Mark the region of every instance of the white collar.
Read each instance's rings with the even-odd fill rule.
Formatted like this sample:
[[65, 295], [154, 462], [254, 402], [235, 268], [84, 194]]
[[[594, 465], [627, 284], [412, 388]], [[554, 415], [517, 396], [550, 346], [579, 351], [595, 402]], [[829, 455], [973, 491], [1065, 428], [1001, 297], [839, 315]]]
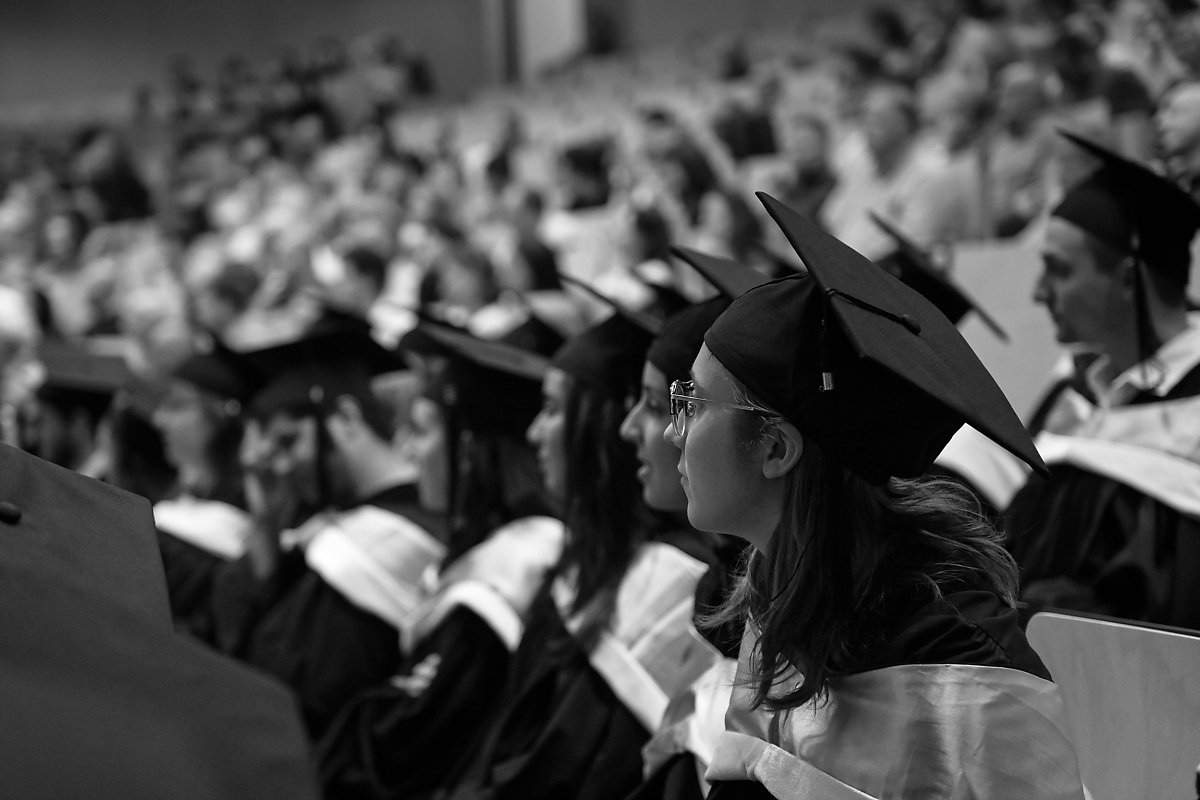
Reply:
[[1162, 345], [1152, 357], [1127, 369], [1109, 382], [1105, 378], [1110, 362], [1107, 356], [1102, 356], [1087, 370], [1086, 378], [1101, 405], [1112, 406], [1124, 405], [1137, 393], [1147, 391], [1161, 397], [1168, 393], [1200, 363], [1200, 314], [1194, 313], [1188, 315], [1187, 328]]

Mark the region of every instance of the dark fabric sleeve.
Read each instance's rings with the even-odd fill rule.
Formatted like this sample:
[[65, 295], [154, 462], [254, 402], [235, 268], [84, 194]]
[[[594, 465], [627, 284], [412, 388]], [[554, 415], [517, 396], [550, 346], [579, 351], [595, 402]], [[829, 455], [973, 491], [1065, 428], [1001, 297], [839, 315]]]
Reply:
[[1048, 680], [1049, 672], [1027, 641], [1021, 628], [1018, 611], [1004, 603], [1000, 597], [990, 591], [968, 590], [950, 593], [923, 606], [899, 622], [896, 633], [890, 638], [874, 668], [908, 664], [961, 664], [1018, 669]]
[[246, 662], [280, 679], [297, 693], [308, 729], [314, 739], [319, 738], [339, 710], [356, 694], [385, 680], [394, 673], [399, 663], [399, 633], [388, 623], [373, 614], [358, 607], [326, 583], [314, 572], [306, 571], [269, 610], [254, 627], [242, 655]]
[[683, 753], [675, 756], [665, 763], [651, 775], [634, 791], [626, 796], [626, 800], [703, 800], [704, 796], [698, 776], [699, 765], [692, 753]]
[[708, 800], [774, 800], [775, 796], [759, 783], [748, 781], [722, 781], [714, 783], [708, 796]]
[[458, 609], [450, 613], [411, 656], [407, 658], [391, 681], [363, 692], [346, 705], [321, 741], [317, 755], [321, 779], [328, 800], [404, 798], [426, 797], [446, 784], [477, 746], [502, 698], [510, 660], [509, 652], [488, 625], [468, 609]]
[[610, 798], [623, 796], [640, 785], [642, 768], [641, 748], [649, 734], [592, 668], [586, 654], [564, 627], [546, 590], [535, 605], [528, 630], [514, 658], [512, 692], [482, 747], [447, 796], [456, 800], [498, 800], [510, 798]]
[[1006, 517], [1010, 549], [1021, 568], [1022, 598], [1035, 608], [1060, 608], [1190, 628], [1200, 626], [1200, 524], [1134, 489], [1071, 465], [1054, 465], [1049, 481], [1033, 478], [1016, 496]]
[[287, 588], [304, 570], [303, 553], [294, 552], [284, 555], [276, 574], [269, 580], [260, 580], [254, 573], [249, 556], [219, 565], [214, 573], [208, 611], [215, 647], [226, 654], [237, 657], [243, 652], [255, 626]]
[[199, 640], [212, 643], [213, 638], [211, 616], [207, 611], [210, 602], [213, 582], [224, 560], [174, 536], [158, 531], [157, 536], [165, 574], [172, 613], [177, 629], [188, 633]]

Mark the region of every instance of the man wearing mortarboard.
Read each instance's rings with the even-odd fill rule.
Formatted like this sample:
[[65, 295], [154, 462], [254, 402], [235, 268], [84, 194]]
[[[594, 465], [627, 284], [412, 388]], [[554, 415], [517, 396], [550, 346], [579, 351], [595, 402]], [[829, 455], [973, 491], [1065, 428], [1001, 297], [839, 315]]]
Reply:
[[1088, 351], [1094, 360], [1071, 386], [1061, 389], [1044, 414], [1036, 444], [1052, 472], [1046, 481], [1034, 477], [1018, 494], [1007, 512], [1010, 547], [1022, 570], [1023, 597], [1034, 606], [1049, 605], [1187, 627], [1200, 627], [1200, 388], [1200, 323], [1190, 314], [1186, 294], [1192, 240], [1200, 224], [1200, 207], [1181, 189], [1147, 169], [1081, 138], [1063, 134], [1100, 160], [1100, 167], [1069, 190], [1048, 221], [1042, 252], [1044, 267], [1033, 297], [1050, 312], [1060, 343]]
[[420, 600], [422, 573], [443, 558], [444, 547], [431, 531], [438, 524], [418, 508], [413, 471], [397, 459], [391, 444], [393, 416], [372, 391], [372, 377], [402, 368], [400, 357], [376, 344], [365, 321], [329, 311], [297, 340], [245, 354], [267, 376], [249, 401], [241, 459], [246, 475], [247, 502], [257, 524], [243, 557], [224, 566], [212, 585], [213, 630], [216, 647], [280, 679], [297, 692], [310, 734], [317, 738], [341, 706], [358, 691], [386, 680], [400, 659], [398, 628]]

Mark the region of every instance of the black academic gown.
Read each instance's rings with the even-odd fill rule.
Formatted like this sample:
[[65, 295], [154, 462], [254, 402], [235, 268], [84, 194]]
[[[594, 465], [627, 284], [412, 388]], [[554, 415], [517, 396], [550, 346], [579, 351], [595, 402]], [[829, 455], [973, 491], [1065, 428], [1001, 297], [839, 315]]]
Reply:
[[[522, 542], [505, 541], [504, 528], [442, 571], [446, 582], [414, 618], [412, 643], [395, 675], [385, 683], [361, 693], [346, 705], [320, 744], [317, 755], [322, 783], [328, 800], [432, 797], [463, 770], [468, 759], [475, 753], [507, 694], [516, 642], [501, 635], [504, 623], [489, 622], [487, 612], [468, 602], [448, 601], [455, 589], [472, 582], [512, 587], [514, 596], [486, 595], [501, 608], [491, 611], [513, 622], [528, 614], [519, 598], [540, 596], [540, 588], [561, 549], [561, 522], [544, 520], [556, 529], [547, 536], [538, 536], [529, 548], [521, 549]], [[528, 522], [520, 519], [507, 529], [528, 540], [522, 529]], [[505, 561], [490, 571], [492, 555]], [[418, 634], [415, 624], [421, 613], [427, 613]], [[507, 583], [494, 571], [506, 570], [504, 577], [517, 579]]]
[[510, 674], [511, 654], [492, 628], [468, 608], [453, 610], [426, 640], [400, 664], [393, 679], [352, 698], [330, 727], [318, 748], [319, 773], [327, 800], [414, 798], [431, 796], [462, 768], [462, 762], [473, 753], [497, 710]]
[[[1017, 494], [1005, 515], [1010, 549], [1021, 568], [1022, 599], [1034, 607], [1057, 607], [1189, 628], [1200, 628], [1200, 521], [1130, 485], [1070, 463], [1051, 463], [1049, 479], [1033, 476]], [[1200, 397], [1200, 368], [1195, 368], [1163, 398], [1144, 392], [1129, 403], [1130, 408]]]
[[[283, 556], [275, 574], [267, 581], [258, 581], [246, 556], [223, 567], [213, 583], [212, 611], [217, 648], [281, 680], [297, 693], [310, 735], [317, 740], [342, 706], [360, 691], [384, 681], [396, 671], [400, 658], [398, 631], [392, 624], [353, 603], [308, 566], [299, 547]], [[407, 517], [414, 512], [415, 490], [407, 485], [386, 489], [363, 503]]]
[[[213, 582], [224, 564], [239, 557], [244, 551], [243, 543], [251, 525], [247, 512], [239, 507], [217, 499], [181, 497], [156, 503], [154, 510], [156, 522], [160, 525], [156, 532], [176, 629], [211, 645], [213, 639], [210, 609]], [[176, 525], [187, 525], [190, 531], [179, 531]], [[167, 529], [162, 528], [164, 513]]]
[[211, 616], [208, 612], [213, 582], [226, 561], [210, 552], [158, 529], [157, 537], [167, 583], [172, 615], [177, 629], [205, 642], [212, 642], [213, 636]]
[[[876, 669], [913, 664], [957, 664], [1008, 668], [1022, 671], [1048, 681], [1049, 673], [1021, 631], [1018, 613], [990, 591], [965, 589], [947, 594], [939, 599], [930, 599], [921, 592], [913, 592], [896, 612], [895, 632], [868, 669]], [[720, 781], [713, 784], [708, 800], [766, 800], [774, 796], [761, 785], [750, 781]]]
[[[467, 767], [464, 776], [446, 795], [454, 800], [498, 800], [509, 798], [570, 798], [583, 799], [621, 797], [637, 788], [642, 780], [642, 747], [650, 736], [644, 725], [590, 663], [588, 651], [572, 634], [560, 614], [548, 587], [539, 599], [530, 626], [515, 657], [513, 672], [515, 682], [510, 697], [480, 750]], [[693, 531], [667, 534], [660, 539], [711, 565], [714, 558], [707, 542]]]

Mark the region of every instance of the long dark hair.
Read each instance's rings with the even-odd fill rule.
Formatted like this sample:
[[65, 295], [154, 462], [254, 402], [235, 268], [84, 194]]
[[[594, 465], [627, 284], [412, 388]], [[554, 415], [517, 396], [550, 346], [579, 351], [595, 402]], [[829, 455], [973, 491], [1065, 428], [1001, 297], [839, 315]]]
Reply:
[[222, 406], [221, 413], [214, 413], [212, 433], [207, 446], [205, 455], [215, 480], [207, 498], [242, 508], [246, 507], [243, 478], [239, 450], [244, 431], [244, 425], [240, 414]]
[[624, 399], [593, 390], [586, 383], [569, 378], [565, 406], [565, 433], [568, 458], [563, 519], [569, 533], [556, 573], [560, 574], [575, 572], [577, 592], [570, 612], [586, 615], [576, 637], [588, 649], [611, 619], [617, 588], [640, 546], [649, 536], [653, 521], [641, 498], [641, 487], [636, 476], [637, 462], [634, 448], [619, 437], [619, 427], [627, 411]]
[[[765, 552], [753, 552], [729, 601], [712, 619], [717, 622], [746, 616], [759, 630], [751, 678], [755, 703], [776, 711], [795, 707], [824, 696], [830, 679], [869, 670], [897, 623], [894, 615], [904, 600], [918, 596], [939, 597], [950, 587], [968, 586], [994, 591], [1012, 605], [1016, 598], [1017, 568], [1000, 535], [987, 520], [975, 495], [956, 482], [940, 478], [892, 479], [881, 485], [872, 484], [843, 468], [838, 459], [807, 438], [801, 460], [788, 477], [782, 516]], [[781, 418], [745, 417], [760, 428], [744, 437], [751, 440]], [[797, 668], [804, 679], [789, 686], [781, 682]]]
[[[487, 538], [499, 527], [521, 517], [549, 514], [549, 509], [535, 454], [521, 435], [505, 431], [492, 431], [462, 427], [455, 433], [447, 424], [448, 457], [452, 458], [451, 496], [448, 507], [447, 552], [443, 563], [447, 565]], [[454, 436], [454, 447], [450, 445], [450, 436]]]

